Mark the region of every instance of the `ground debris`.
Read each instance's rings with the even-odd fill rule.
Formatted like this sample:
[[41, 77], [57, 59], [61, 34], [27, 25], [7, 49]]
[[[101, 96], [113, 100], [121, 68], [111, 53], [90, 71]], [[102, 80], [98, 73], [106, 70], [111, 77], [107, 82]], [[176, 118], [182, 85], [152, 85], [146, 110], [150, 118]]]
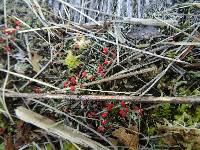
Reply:
[[121, 142], [125, 145], [127, 146], [132, 150], [137, 150], [138, 145], [139, 143], [139, 139], [137, 126], [132, 126], [131, 128], [127, 130], [127, 129], [120, 127], [122, 128], [116, 129], [116, 130], [112, 132], [112, 135], [118, 138], [120, 142]]

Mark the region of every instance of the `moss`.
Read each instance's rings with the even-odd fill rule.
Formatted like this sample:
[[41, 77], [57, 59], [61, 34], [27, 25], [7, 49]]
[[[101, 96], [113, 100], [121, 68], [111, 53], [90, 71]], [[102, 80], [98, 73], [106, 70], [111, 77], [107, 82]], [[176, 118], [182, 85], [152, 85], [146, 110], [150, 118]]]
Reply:
[[155, 131], [156, 131], [155, 127], [148, 127], [147, 132], [148, 136], [150, 136], [154, 135]]
[[154, 109], [153, 116], [160, 118], [160, 117], [168, 119], [172, 118], [171, 117], [170, 118], [171, 114], [170, 104], [166, 103], [167, 104], [163, 104], [161, 107]]

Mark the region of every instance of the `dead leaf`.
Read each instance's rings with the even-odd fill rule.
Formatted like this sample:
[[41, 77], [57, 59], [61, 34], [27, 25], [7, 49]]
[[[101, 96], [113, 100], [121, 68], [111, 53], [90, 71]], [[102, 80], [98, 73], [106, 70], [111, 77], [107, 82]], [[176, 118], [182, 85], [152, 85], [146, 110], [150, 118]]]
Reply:
[[116, 129], [116, 130], [112, 132], [112, 135], [118, 138], [120, 142], [124, 143], [123, 144], [127, 146], [132, 150], [137, 150], [138, 145], [139, 141], [139, 138], [137, 126], [133, 126], [129, 129], [131, 130], [124, 129], [126, 128], [122, 128]]
[[37, 72], [37, 74], [40, 70], [40, 66], [39, 61], [42, 60], [43, 57], [39, 55], [38, 54], [37, 52], [33, 52], [31, 55], [31, 59], [30, 60], [33, 67], [33, 70]]

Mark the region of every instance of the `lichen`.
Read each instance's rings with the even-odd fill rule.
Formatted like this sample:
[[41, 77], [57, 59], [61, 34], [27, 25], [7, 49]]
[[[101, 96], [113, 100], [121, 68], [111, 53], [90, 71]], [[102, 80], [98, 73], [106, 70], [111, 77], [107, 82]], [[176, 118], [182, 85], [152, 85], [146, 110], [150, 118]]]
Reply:
[[81, 63], [80, 58], [79, 60], [79, 56], [75, 56], [72, 52], [73, 51], [69, 50], [64, 62], [65, 65], [68, 65], [66, 66], [70, 69], [68, 70], [76, 69]]

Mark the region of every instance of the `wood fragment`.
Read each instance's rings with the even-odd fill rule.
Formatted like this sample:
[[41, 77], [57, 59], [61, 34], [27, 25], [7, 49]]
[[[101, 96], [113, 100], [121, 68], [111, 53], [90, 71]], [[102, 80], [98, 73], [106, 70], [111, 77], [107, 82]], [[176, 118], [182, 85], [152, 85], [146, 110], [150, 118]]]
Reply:
[[[192, 53], [192, 51], [195, 46], [193, 45], [189, 45], [184, 53], [180, 56], [180, 60], [183, 60], [191, 51]], [[198, 35], [197, 38], [200, 39], [200, 35]], [[191, 42], [196, 42], [198, 40], [194, 40]]]
[[38, 114], [21, 106], [16, 109], [15, 110], [16, 116], [20, 119], [26, 122], [34, 125], [45, 130], [50, 133], [52, 133], [70, 141], [74, 143], [82, 145], [86, 147], [90, 147], [96, 150], [100, 149], [105, 150], [109, 150], [108, 148], [93, 140], [89, 138], [83, 133], [68, 126], [59, 124], [58, 123], [39, 114]]

